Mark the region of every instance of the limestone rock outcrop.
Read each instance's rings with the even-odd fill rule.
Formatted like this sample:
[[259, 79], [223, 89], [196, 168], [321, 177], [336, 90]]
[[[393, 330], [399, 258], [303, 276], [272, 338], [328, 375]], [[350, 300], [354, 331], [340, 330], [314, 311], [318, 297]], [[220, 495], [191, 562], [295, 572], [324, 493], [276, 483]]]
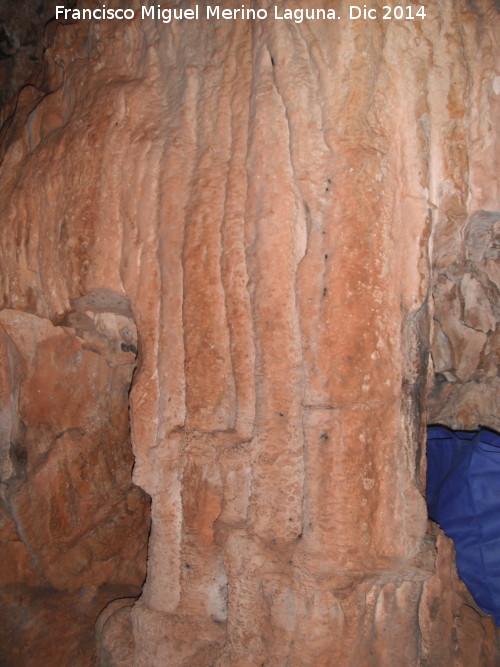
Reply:
[[477, 211], [469, 219], [463, 230], [459, 228], [455, 232], [457, 236], [463, 233], [463, 241], [458, 247], [458, 254], [452, 263], [440, 269], [436, 276], [434, 290], [434, 329], [432, 353], [435, 376], [429, 399], [429, 420], [455, 428], [473, 430], [481, 424], [500, 431], [500, 212], [490, 211]]
[[[497, 314], [491, 278], [496, 264], [471, 242], [465, 264], [455, 267], [463, 234], [470, 240], [498, 210], [498, 171], [495, 127], [499, 109], [495, 43], [499, 17], [493, 0], [428, 0], [425, 19], [348, 20], [348, 3], [335, 3], [341, 19], [174, 20], [84, 21], [59, 26], [46, 56], [48, 94], [11, 123], [2, 145], [0, 276], [6, 327], [13, 317], [26, 323], [17, 331], [7, 328], [7, 348], [33, 323], [37, 344], [9, 356], [26, 374], [26, 420], [33, 429], [45, 429], [48, 398], [65, 392], [46, 368], [61, 347], [76, 384], [90, 400], [87, 425], [81, 425], [75, 405], [53, 416], [58, 428], [32, 440], [25, 453], [4, 455], [5, 475], [61, 454], [63, 442], [85, 449], [70, 495], [82, 476], [86, 485], [77, 495], [106, 533], [108, 515], [98, 507], [99, 477], [85, 477], [85, 462], [109, 455], [73, 429], [101, 428], [94, 412], [118, 383], [130, 409], [135, 481], [152, 499], [147, 575], [139, 601], [108, 606], [98, 621], [98, 650], [103, 663], [141, 666], [408, 665], [494, 665], [499, 656], [494, 622], [474, 608], [455, 574], [451, 544], [427, 520], [424, 492], [428, 376], [469, 383], [480, 370], [494, 386], [494, 349]], [[53, 528], [59, 538], [34, 559], [17, 546], [27, 585], [42, 572], [52, 586], [73, 590], [88, 576], [90, 587], [124, 582], [135, 557], [125, 550], [121, 568], [106, 570], [109, 541], [103, 539], [99, 568], [88, 550], [73, 551], [64, 575], [52, 565], [71, 551], [63, 533], [71, 517], [61, 515]], [[114, 293], [131, 307], [105, 318], [97, 303]], [[138, 540], [148, 529], [141, 498], [129, 487], [140, 508], [130, 530]], [[327, 1], [278, 4], [280, 8], [328, 7]], [[126, 433], [122, 410], [106, 404], [119, 417], [118, 432]], [[139, 357], [129, 397], [129, 387], [135, 346]], [[51, 383], [36, 402], [42, 377]], [[464, 343], [459, 335], [464, 326], [472, 332]], [[13, 501], [32, 507], [18, 491]], [[432, 341], [435, 369], [427, 367]], [[19, 526], [13, 521], [4, 529], [14, 535]], [[129, 498], [124, 479], [119, 497]], [[458, 362], [457, 349], [471, 351]]]
[[[88, 665], [92, 659], [93, 624], [102, 607], [117, 596], [139, 594], [145, 573], [149, 504], [144, 492], [130, 482], [133, 457], [130, 445], [128, 418], [128, 395], [137, 352], [135, 324], [109, 299], [128, 303], [125, 298], [105, 290], [96, 290], [88, 297], [77, 300], [65, 320], [70, 326], [54, 326], [48, 319], [17, 310], [0, 310], [0, 494], [0, 581], [2, 664], [73, 664], [77, 657]], [[82, 325], [76, 317], [86, 317]], [[62, 654], [60, 642], [66, 643]]]

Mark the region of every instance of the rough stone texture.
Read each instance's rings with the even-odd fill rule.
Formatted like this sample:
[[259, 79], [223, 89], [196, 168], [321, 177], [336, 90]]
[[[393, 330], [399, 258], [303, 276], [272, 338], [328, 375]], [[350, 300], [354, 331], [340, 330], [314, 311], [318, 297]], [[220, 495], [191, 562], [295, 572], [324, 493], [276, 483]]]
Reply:
[[122, 598], [113, 601], [104, 609], [97, 620], [96, 627], [97, 663], [106, 667], [132, 667], [133, 663], [135, 646], [133, 636], [131, 612], [135, 599]]
[[[498, 8], [481, 2], [482, 16], [477, 24], [472, 13], [465, 16], [463, 27], [465, 61], [457, 58], [451, 74], [436, 70], [434, 75], [439, 85], [447, 84], [449, 93], [437, 102], [449, 112], [442, 114], [435, 132], [433, 154], [439, 177], [435, 184], [432, 201], [440, 206], [434, 212], [435, 221], [432, 246], [434, 323], [432, 338], [432, 354], [434, 375], [431, 381], [428, 409], [428, 420], [455, 428], [474, 429], [480, 424], [500, 430], [499, 330], [500, 312], [500, 226], [498, 172], [500, 100], [498, 33]], [[467, 81], [468, 94], [459, 93], [460, 80]], [[467, 39], [474, 31], [485, 36], [478, 41]], [[448, 44], [448, 49], [457, 53], [461, 46]]]
[[420, 664], [427, 665], [498, 665], [498, 629], [490, 622], [486, 620], [486, 615], [477, 606], [463, 582], [458, 578], [454, 562], [454, 554], [453, 543], [435, 526], [432, 531], [437, 538], [436, 574], [425, 583], [419, 606], [419, 617], [421, 636], [421, 647]]
[[[498, 209], [495, 121], [498, 113], [498, 83], [494, 67], [497, 14], [493, 0], [426, 2], [426, 21], [264, 21], [106, 22], [60, 26], [46, 60], [52, 91], [23, 119], [11, 123], [0, 173], [2, 193], [0, 279], [5, 307], [60, 321], [73, 299], [100, 287], [128, 296], [139, 334], [139, 362], [130, 399], [136, 482], [153, 497], [147, 579], [139, 602], [132, 608], [133, 642], [127, 632], [127, 608], [105, 617], [104, 650], [110, 637], [124, 637], [114, 649], [136, 665], [441, 665], [496, 664], [493, 621], [469, 609], [454, 573], [450, 544], [428, 527], [422, 487], [426, 367], [430, 342], [429, 284], [435, 275], [436, 301], [448, 302], [455, 344], [473, 352], [495, 343], [489, 326], [496, 311], [479, 307], [488, 293], [480, 259], [472, 258], [458, 278], [448, 270], [458, 255], [458, 241], [469, 217]], [[476, 369], [468, 359], [459, 365], [462, 382]], [[453, 304], [458, 288], [465, 303], [462, 316]], [[461, 322], [475, 334], [460, 344]]]
[[0, 629], [1, 665], [7, 667], [60, 667], [87, 667], [96, 664], [95, 637], [95, 622], [100, 610], [111, 600], [123, 594], [137, 594], [137, 587], [129, 587], [125, 592], [123, 586], [95, 587], [88, 585], [73, 593], [59, 591], [46, 587], [28, 587], [24, 585], [13, 585], [2, 588], [1, 599], [2, 607]]
[[428, 403], [429, 421], [460, 429], [475, 429], [481, 424], [500, 431], [500, 212], [477, 211], [469, 219], [464, 229], [458, 225], [454, 232], [457, 237], [463, 236], [463, 241], [457, 244], [457, 255], [449, 265], [440, 268], [436, 276], [433, 293], [434, 303], [434, 328], [432, 354], [435, 376]]
[[[11, 0], [0, 0], [0, 139], [8, 129], [14, 111], [22, 112], [23, 103], [27, 98], [39, 100], [48, 91], [43, 60], [44, 49], [51, 42], [56, 24], [50, 20], [55, 16], [55, 4], [50, 0], [16, 0], [14, 4]], [[58, 0], [57, 4], [69, 7], [75, 4], [75, 0]], [[19, 98], [19, 89], [25, 87], [23, 95]]]
[[[129, 440], [127, 398], [135, 363], [137, 335], [134, 323], [112, 303], [94, 313], [88, 297], [74, 302], [74, 308], [65, 318], [72, 326], [54, 326], [49, 320], [17, 310], [0, 310], [1, 383], [0, 404], [0, 564], [0, 615], [3, 639], [0, 660], [4, 664], [74, 664], [74, 659], [90, 665], [92, 629], [97, 614], [108, 601], [120, 595], [138, 594], [144, 578], [149, 507], [143, 492], [130, 482], [133, 458]], [[81, 328], [78, 316], [84, 316], [91, 324], [85, 321], [86, 329]], [[58, 643], [65, 642], [63, 663]], [[94, 294], [103, 297], [102, 289]]]

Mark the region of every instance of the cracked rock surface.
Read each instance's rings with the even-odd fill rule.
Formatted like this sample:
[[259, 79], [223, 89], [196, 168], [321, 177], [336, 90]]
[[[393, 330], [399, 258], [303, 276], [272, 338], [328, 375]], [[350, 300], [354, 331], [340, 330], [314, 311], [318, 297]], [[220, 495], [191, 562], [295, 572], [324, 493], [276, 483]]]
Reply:
[[[432, 353], [435, 375], [429, 398], [429, 421], [446, 425], [452, 428], [474, 430], [481, 424], [500, 431], [500, 211], [477, 211], [470, 218], [464, 228], [463, 240], [452, 263], [440, 270], [436, 278], [433, 292], [434, 306], [434, 330]], [[460, 235], [460, 228], [455, 232]]]
[[[96, 616], [105, 604], [118, 596], [138, 594], [144, 578], [149, 505], [142, 490], [131, 483], [132, 454], [128, 426], [127, 397], [135, 364], [135, 354], [121, 350], [119, 333], [95, 330], [93, 342], [89, 344], [90, 329], [78, 333], [66, 326], [54, 326], [48, 319], [16, 310], [0, 310], [1, 387], [0, 392], [0, 580], [2, 664], [72, 664], [75, 659], [91, 665], [93, 628]], [[134, 323], [120, 314], [107, 311], [108, 321], [113, 317], [127, 321], [127, 329], [133, 331]]]

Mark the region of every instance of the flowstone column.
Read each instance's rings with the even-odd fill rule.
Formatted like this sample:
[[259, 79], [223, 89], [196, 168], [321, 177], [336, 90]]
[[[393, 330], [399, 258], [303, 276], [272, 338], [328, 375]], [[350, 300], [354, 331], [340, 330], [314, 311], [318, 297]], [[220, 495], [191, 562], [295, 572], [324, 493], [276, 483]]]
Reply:
[[[137, 460], [136, 479], [152, 494], [154, 507], [148, 579], [141, 599], [133, 610], [136, 665], [241, 665], [424, 664], [441, 640], [427, 623], [431, 593], [421, 602], [425, 581], [452, 581], [435, 574], [435, 538], [428, 532], [422, 480], [423, 416], [430, 325], [428, 308], [429, 242], [439, 201], [432, 199], [440, 189], [439, 131], [454, 121], [454, 106], [443, 107], [440, 95], [456, 96], [469, 106], [467, 72], [476, 45], [490, 38], [478, 28], [491, 11], [486, 4], [473, 14], [453, 4], [427, 3], [425, 21], [228, 21], [159, 29], [158, 56], [168, 94], [165, 125], [168, 129], [157, 188], [159, 303], [155, 352], [138, 377], [132, 401]], [[492, 633], [478, 622], [473, 632], [485, 665], [493, 657]], [[143, 409], [150, 405], [154, 387], [156, 430], [148, 450]], [[462, 602], [453, 602], [457, 620], [445, 626], [452, 646], [453, 626], [461, 628]], [[463, 25], [467, 26], [465, 48], [461, 45]]]

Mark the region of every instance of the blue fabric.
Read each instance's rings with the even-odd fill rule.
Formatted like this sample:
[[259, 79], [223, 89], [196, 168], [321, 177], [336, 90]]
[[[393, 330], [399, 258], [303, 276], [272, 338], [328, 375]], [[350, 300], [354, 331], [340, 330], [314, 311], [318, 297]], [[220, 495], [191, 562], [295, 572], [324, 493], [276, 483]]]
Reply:
[[443, 427], [434, 426], [427, 429], [427, 498], [429, 517], [440, 525], [446, 534], [454, 540], [456, 551], [457, 569], [461, 578], [465, 582], [478, 605], [486, 612], [494, 616], [496, 624], [500, 626], [500, 435], [483, 428], [476, 432], [452, 431]]

